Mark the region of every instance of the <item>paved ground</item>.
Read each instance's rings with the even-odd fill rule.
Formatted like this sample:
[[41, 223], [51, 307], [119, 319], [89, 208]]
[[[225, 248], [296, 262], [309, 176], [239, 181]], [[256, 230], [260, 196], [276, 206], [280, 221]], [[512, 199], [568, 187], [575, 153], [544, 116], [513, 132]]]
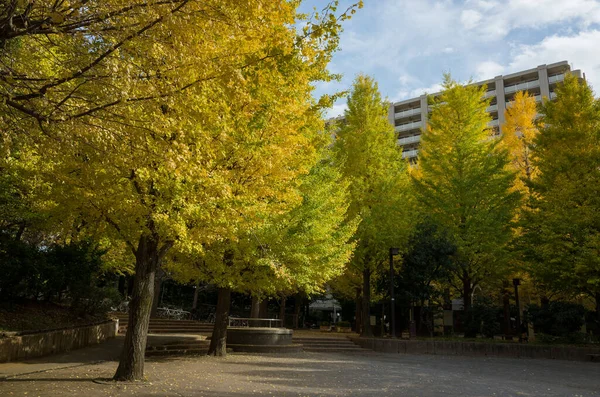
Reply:
[[147, 382], [135, 384], [116, 384], [108, 380], [116, 370], [116, 362], [108, 361], [101, 363], [90, 362], [77, 364], [73, 358], [70, 363], [71, 367], [0, 379], [0, 396], [125, 396], [186, 396], [233, 397], [259, 395], [282, 396], [541, 396], [600, 396], [600, 364], [543, 360], [397, 355], [366, 352], [349, 354], [302, 353], [289, 356], [231, 354], [227, 358], [195, 357], [148, 360], [146, 367]]

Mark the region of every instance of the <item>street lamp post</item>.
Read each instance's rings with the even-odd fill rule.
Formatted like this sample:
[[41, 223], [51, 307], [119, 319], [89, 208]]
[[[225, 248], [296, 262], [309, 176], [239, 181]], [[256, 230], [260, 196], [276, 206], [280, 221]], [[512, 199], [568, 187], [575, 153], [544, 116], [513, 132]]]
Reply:
[[394, 273], [393, 260], [393, 256], [399, 254], [399, 248], [390, 248], [389, 251], [390, 276], [390, 292], [391, 302], [390, 306], [391, 314], [391, 337], [394, 338], [396, 337], [395, 326], [395, 306], [394, 283]]
[[521, 326], [520, 311], [520, 305], [519, 298], [518, 287], [520, 284], [520, 279], [516, 278], [514, 280], [513, 278], [513, 283], [515, 291], [515, 298], [517, 310], [516, 317], [517, 329], [517, 333], [519, 342], [523, 341], [522, 340]]

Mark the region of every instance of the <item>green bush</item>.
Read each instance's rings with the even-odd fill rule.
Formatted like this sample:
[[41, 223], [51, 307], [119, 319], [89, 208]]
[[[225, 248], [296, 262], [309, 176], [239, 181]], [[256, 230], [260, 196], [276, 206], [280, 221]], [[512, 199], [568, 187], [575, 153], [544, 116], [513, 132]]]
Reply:
[[95, 315], [109, 310], [111, 305], [116, 305], [120, 299], [116, 290], [107, 288], [100, 288], [97, 283], [101, 280], [102, 258], [104, 252], [98, 249], [92, 242], [86, 241], [77, 242], [63, 246], [57, 245], [41, 248], [0, 234], [0, 301], [13, 302], [22, 299], [66, 302], [71, 304], [71, 308], [79, 315]]
[[84, 316], [88, 315], [95, 316], [106, 313], [113, 307], [118, 306], [122, 299], [122, 297], [116, 288], [110, 287], [101, 287], [93, 286], [88, 288], [85, 294], [72, 302], [71, 309], [74, 313], [80, 316]]
[[326, 321], [324, 321], [320, 323], [320, 326], [330, 326], [330, 323]]
[[501, 332], [501, 325], [500, 318], [503, 308], [493, 305], [489, 299], [482, 298], [473, 303], [471, 310], [471, 321], [466, 323], [465, 324], [465, 333], [476, 334], [480, 334], [488, 338], [491, 338]]
[[350, 322], [346, 321], [341, 321], [335, 324], [337, 325], [335, 326], [347, 328], [351, 327], [351, 326]]
[[526, 320], [533, 323], [534, 328], [537, 333], [545, 334], [550, 336], [563, 337], [567, 337], [575, 333], [579, 332], [584, 323], [585, 308], [581, 305], [567, 302], [555, 301], [541, 307], [534, 305], [529, 305]]

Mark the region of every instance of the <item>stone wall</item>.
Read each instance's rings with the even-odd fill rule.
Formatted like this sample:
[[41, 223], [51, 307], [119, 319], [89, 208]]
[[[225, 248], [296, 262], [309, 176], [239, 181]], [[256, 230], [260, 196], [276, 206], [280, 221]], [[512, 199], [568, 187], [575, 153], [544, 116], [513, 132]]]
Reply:
[[494, 343], [428, 340], [412, 340], [369, 338], [353, 338], [354, 342], [364, 348], [368, 348], [378, 352], [404, 354], [423, 354], [500, 357], [512, 358], [555, 359], [575, 361], [595, 361], [600, 353], [600, 347], [551, 346], [520, 343]]
[[0, 338], [0, 363], [4, 362], [19, 361], [42, 356], [59, 353], [84, 347], [89, 345], [101, 343], [109, 338], [115, 337], [118, 327], [118, 321], [111, 320], [99, 324], [37, 333]]

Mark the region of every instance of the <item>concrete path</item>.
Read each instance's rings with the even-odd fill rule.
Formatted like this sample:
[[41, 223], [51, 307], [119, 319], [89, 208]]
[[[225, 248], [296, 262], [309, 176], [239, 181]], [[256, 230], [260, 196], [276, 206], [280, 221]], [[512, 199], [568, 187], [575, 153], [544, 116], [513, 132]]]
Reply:
[[147, 382], [125, 384], [108, 381], [114, 373], [117, 363], [108, 361], [96, 364], [88, 364], [10, 378], [0, 381], [0, 395], [77, 396], [93, 397], [100, 396], [180, 396], [233, 397], [260, 395], [281, 396], [466, 396], [557, 396], [600, 397], [600, 364], [564, 361], [411, 355], [387, 355], [382, 353], [366, 352], [362, 353], [302, 353], [288, 356], [232, 354], [225, 358], [216, 358], [207, 356], [148, 360], [146, 366]]

